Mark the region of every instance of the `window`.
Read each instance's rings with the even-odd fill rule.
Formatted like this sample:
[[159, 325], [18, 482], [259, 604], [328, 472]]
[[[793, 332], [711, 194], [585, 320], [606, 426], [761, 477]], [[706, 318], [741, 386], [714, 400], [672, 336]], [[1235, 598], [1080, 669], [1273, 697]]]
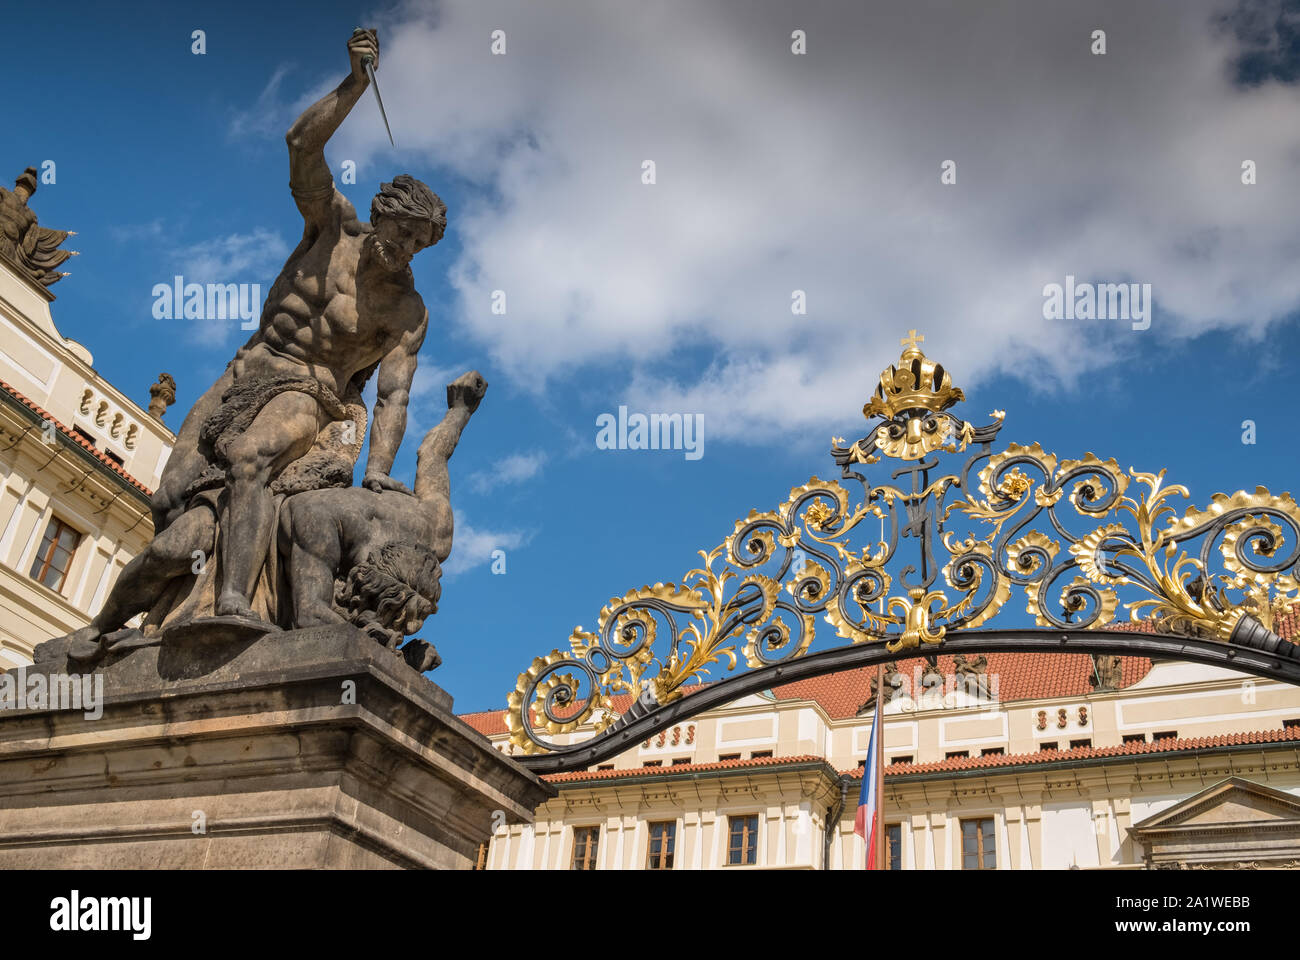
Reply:
[[1146, 739], [1145, 734], [1131, 734], [1127, 735], [1123, 735], [1122, 740], [1123, 744], [1138, 743], [1145, 743]]
[[661, 760], [643, 761], [643, 767], [662, 767], [663, 761]]
[[890, 765], [897, 764], [909, 764], [913, 763], [913, 756], [909, 755], [901, 755], [890, 758]]
[[756, 864], [758, 815], [729, 816], [729, 833], [728, 864]]
[[1089, 737], [1084, 739], [1070, 740], [1069, 742], [1071, 750], [1075, 749], [1091, 747], [1093, 743]]
[[690, 763], [690, 758], [688, 757], [686, 758], [674, 758], [670, 761], [672, 766], [685, 765]]
[[1168, 739], [1177, 739], [1177, 731], [1163, 731], [1154, 733], [1152, 737], [1153, 742]]
[[591, 827], [575, 827], [574, 832], [574, 848], [571, 869], [578, 870], [595, 870], [598, 849], [600, 826]]
[[56, 592], [62, 588], [70, 561], [80, 536], [76, 531], [59, 519], [52, 517], [48, 525], [30, 571], [29, 576]]
[[718, 760], [720, 762], [732, 761], [740, 759], [740, 753], [732, 754], [719, 755]]
[[1040, 745], [1040, 751], [1055, 751], [1059, 749], [1059, 742], [1042, 742]]
[[79, 427], [73, 426], [72, 433], [92, 447], [97, 448], [98, 444], [95, 438]]
[[963, 865], [963, 869], [971, 870], [978, 869], [996, 869], [996, 855], [994, 843], [993, 818], [961, 819]]
[[1300, 728], [1300, 718], [1296, 718], [1294, 719], [1288, 719], [1283, 721], [1283, 729], [1293, 729]]
[[649, 828], [649, 845], [647, 865], [647, 869], [672, 869], [673, 861], [676, 821], [671, 821], [650, 823]]
[[950, 751], [945, 754], [946, 759], [969, 758], [969, 751], [962, 751]]
[[887, 824], [886, 828], [885, 845], [885, 870], [902, 870], [901, 824]]
[[614, 770], [614, 764], [603, 764], [596, 767], [597, 771], [610, 770]]
[[751, 754], [751, 759], [764, 758], [773, 756], [773, 750], [765, 750], [763, 751], [753, 751]]
[[1005, 748], [999, 747], [993, 748], [985, 748], [981, 750], [981, 756], [1000, 756], [1005, 754]]
[[120, 467], [124, 467], [124, 459], [117, 454], [108, 450], [103, 451], [104, 456], [116, 464]]

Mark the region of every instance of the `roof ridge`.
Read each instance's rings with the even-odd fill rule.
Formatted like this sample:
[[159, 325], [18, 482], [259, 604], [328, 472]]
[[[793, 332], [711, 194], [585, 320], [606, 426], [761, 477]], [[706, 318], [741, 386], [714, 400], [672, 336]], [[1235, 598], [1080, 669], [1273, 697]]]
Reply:
[[[1099, 747], [1081, 747], [1065, 750], [1047, 750], [1018, 754], [952, 758], [924, 763], [897, 763], [885, 765], [885, 776], [899, 776], [910, 774], [1031, 765], [1055, 761], [1176, 752], [1224, 746], [1296, 741], [1300, 739], [1300, 727], [1283, 727], [1266, 730], [1257, 730], [1202, 737], [1172, 738]], [[841, 771], [845, 777], [861, 776], [862, 767]]]
[[792, 756], [770, 757], [758, 757], [701, 763], [644, 766], [629, 768], [614, 768], [602, 770], [581, 770], [542, 775], [541, 779], [553, 783], [578, 781], [588, 779], [595, 780], [654, 775], [668, 772], [681, 773], [744, 768], [819, 762], [831, 766], [824, 757], [812, 754], [801, 754]]

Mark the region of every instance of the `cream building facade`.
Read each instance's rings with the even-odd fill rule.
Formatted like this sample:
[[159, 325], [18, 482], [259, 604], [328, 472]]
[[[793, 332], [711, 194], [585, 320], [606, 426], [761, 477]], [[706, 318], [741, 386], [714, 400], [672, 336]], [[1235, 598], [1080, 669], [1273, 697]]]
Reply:
[[[35, 644], [85, 625], [102, 604], [120, 571], [148, 542], [153, 533], [149, 502], [176, 437], [166, 425], [95, 371], [91, 351], [58, 333], [51, 311], [52, 295], [15, 265], [0, 256], [0, 668], [30, 663]], [[148, 384], [137, 392], [148, 397]]]
[[[1116, 689], [1099, 689], [1092, 657], [1076, 654], [992, 654], [980, 680], [956, 672], [952, 657], [940, 657], [930, 677], [921, 659], [899, 663], [905, 686], [884, 708], [885, 804], [890, 866], [896, 869], [1131, 869], [1146, 866], [1300, 866], [1300, 688], [1216, 668], [1124, 657]], [[858, 670], [772, 689], [698, 716], [593, 769], [549, 776], [559, 794], [538, 810], [535, 824], [501, 827], [481, 857], [484, 868], [863, 869], [866, 846], [853, 830], [863, 762], [872, 733], [870, 710], [859, 716], [874, 670]], [[507, 753], [511, 750], [502, 712], [484, 712], [463, 717]], [[1202, 839], [1171, 848], [1159, 846], [1174, 827], [1160, 820], [1195, 809], [1198, 822], [1177, 827]], [[1296, 635], [1295, 615], [1279, 618], [1282, 636]], [[1295, 800], [1291, 808], [1268, 792]]]

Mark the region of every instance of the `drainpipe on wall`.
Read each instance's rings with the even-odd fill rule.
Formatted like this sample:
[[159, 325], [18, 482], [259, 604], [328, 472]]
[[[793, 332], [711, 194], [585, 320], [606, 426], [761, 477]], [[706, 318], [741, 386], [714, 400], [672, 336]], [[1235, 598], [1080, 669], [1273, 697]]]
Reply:
[[828, 817], [824, 833], [823, 858], [823, 870], [830, 870], [830, 852], [835, 831], [837, 831], [840, 818], [847, 802], [848, 780], [842, 777], [840, 795], [837, 805], [828, 812]]

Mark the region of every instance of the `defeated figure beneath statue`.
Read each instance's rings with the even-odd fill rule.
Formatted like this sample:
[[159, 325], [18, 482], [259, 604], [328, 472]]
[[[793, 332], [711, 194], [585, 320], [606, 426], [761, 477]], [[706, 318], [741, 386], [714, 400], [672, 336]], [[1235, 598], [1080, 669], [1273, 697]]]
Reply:
[[[427, 433], [419, 448], [413, 495], [389, 490], [378, 492], [360, 488], [332, 488], [301, 493], [287, 499], [280, 513], [279, 549], [287, 570], [295, 625], [303, 627], [350, 621], [393, 649], [405, 634], [413, 634], [438, 607], [441, 568], [452, 548], [453, 522], [447, 464], [468, 421], [484, 395], [488, 384], [473, 370], [447, 386], [448, 411], [442, 422]], [[431, 669], [440, 660], [431, 646], [423, 655], [430, 660], [421, 670]]]
[[[283, 563], [284, 601], [279, 619], [286, 628], [351, 622], [390, 649], [397, 649], [404, 636], [417, 632], [438, 607], [441, 567], [452, 549], [453, 529], [448, 462], [466, 425], [486, 393], [487, 383], [477, 371], [469, 371], [447, 386], [448, 411], [441, 422], [427, 433], [419, 448], [413, 493], [355, 487], [305, 491], [285, 498], [279, 513], [277, 548]], [[194, 554], [212, 555], [216, 534], [216, 519], [211, 509], [189, 510], [163, 532], [124, 569], [100, 612], [88, 626], [36, 648], [37, 661], [63, 656], [82, 664], [95, 663], [113, 648], [129, 649], [140, 644], [139, 632], [118, 630], [132, 617], [151, 608], [159, 592], [172, 581], [191, 574]], [[413, 639], [401, 651], [409, 664], [421, 671], [432, 669], [442, 662], [431, 644]]]

